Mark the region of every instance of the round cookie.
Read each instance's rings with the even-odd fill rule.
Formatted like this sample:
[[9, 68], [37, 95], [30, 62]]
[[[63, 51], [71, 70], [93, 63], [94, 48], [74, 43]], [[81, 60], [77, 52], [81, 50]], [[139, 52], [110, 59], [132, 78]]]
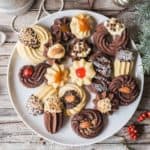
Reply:
[[119, 48], [125, 48], [128, 43], [129, 39], [129, 37], [126, 27], [125, 29], [125, 25], [120, 22], [120, 21], [115, 18], [112, 18], [98, 25], [97, 24], [96, 30], [93, 36], [93, 39], [94, 43], [99, 50], [106, 54], [111, 56], [115, 56], [117, 51], [121, 49]]
[[34, 66], [32, 65], [26, 65], [22, 67], [19, 73], [19, 76], [20, 80], [24, 86], [28, 87], [29, 88], [34, 88], [39, 86], [44, 82], [45, 78], [44, 76], [46, 72], [46, 69], [50, 66], [46, 63], [41, 63], [39, 64]]
[[34, 64], [37, 64], [42, 62], [46, 60], [46, 57], [43, 55], [44, 51], [44, 44], [48, 42], [52, 41], [52, 37], [50, 32], [45, 28], [39, 25], [33, 25], [33, 26], [21, 29], [20, 33], [19, 34], [19, 40], [16, 47], [19, 54], [23, 59], [25, 59]]
[[53, 37], [53, 41], [54, 43], [59, 42], [63, 44], [69, 41], [74, 37], [72, 33], [71, 34], [70, 25], [70, 18], [66, 17], [62, 17], [64, 18], [59, 18], [55, 20], [53, 25], [51, 26], [50, 30]]
[[92, 109], [85, 109], [83, 110], [79, 113], [74, 116], [73, 117], [71, 121], [71, 123], [72, 127], [75, 132], [75, 133], [84, 138], [92, 138], [97, 136], [102, 130], [104, 124], [103, 120], [103, 116], [102, 115], [98, 110]]
[[44, 103], [44, 123], [47, 130], [49, 132], [53, 134], [59, 131], [61, 128], [63, 124], [63, 118], [64, 120], [63, 111], [63, 105], [58, 97], [59, 96], [53, 95], [55, 96], [51, 96], [46, 99]]
[[95, 108], [101, 112], [102, 113], [106, 114], [110, 114], [117, 110], [119, 106], [119, 99], [116, 97], [114, 93], [108, 92], [104, 91], [106, 92], [98, 93], [96, 96], [96, 97], [93, 102], [94, 102], [95, 106]]
[[96, 73], [105, 77], [111, 77], [112, 73], [112, 63], [111, 59], [106, 56], [99, 51], [96, 52], [92, 55], [91, 56], [89, 60], [92, 62], [95, 69]]
[[136, 100], [136, 99], [139, 94], [139, 90], [136, 80], [132, 77], [128, 75], [122, 75], [120, 76], [119, 76], [113, 79], [109, 86], [110, 91], [116, 94], [116, 96], [118, 96], [121, 105], [128, 105]]
[[74, 39], [71, 43], [69, 47], [70, 55], [73, 59], [77, 59], [86, 58], [88, 57], [92, 50], [92, 45], [90, 44], [89, 43], [87, 40], [84, 40]]
[[67, 84], [61, 88], [60, 88], [59, 92], [59, 96], [64, 105], [65, 111], [68, 116], [71, 116], [81, 111], [85, 106], [87, 102], [85, 91], [80, 87], [74, 84], [69, 84], [69, 83]]

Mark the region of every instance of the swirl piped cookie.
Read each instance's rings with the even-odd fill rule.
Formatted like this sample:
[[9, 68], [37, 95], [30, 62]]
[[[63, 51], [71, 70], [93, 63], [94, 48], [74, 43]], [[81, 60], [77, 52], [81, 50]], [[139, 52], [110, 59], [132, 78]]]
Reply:
[[29, 61], [34, 64], [37, 64], [46, 60], [45, 56], [43, 56], [44, 50], [44, 44], [52, 40], [52, 38], [51, 34], [48, 30], [43, 27], [39, 25], [33, 25], [33, 26], [21, 29], [20, 33], [19, 34], [19, 40], [17, 44], [17, 50], [20, 56], [21, 57]]
[[135, 56], [133, 52], [128, 50], [121, 50], [117, 52], [116, 57], [114, 63], [114, 76], [116, 77], [120, 75], [131, 75], [133, 73], [135, 60]]
[[129, 38], [127, 30], [125, 27], [125, 25], [121, 23], [118, 19], [114, 18], [112, 18], [98, 25], [97, 24], [96, 30], [93, 36], [94, 43], [99, 50], [106, 54], [111, 56], [115, 56], [117, 52], [120, 48], [125, 48], [127, 45]]
[[72, 127], [76, 134], [84, 138], [92, 138], [97, 136], [102, 130], [104, 123], [102, 114], [97, 110], [93, 109], [85, 109], [83, 110], [79, 113], [74, 116], [73, 117], [71, 121]]
[[81, 14], [77, 15], [73, 17], [72, 18], [70, 25], [71, 31], [76, 37], [76, 38], [81, 39], [88, 38], [91, 34], [92, 31], [94, 27], [94, 22], [92, 17], [86, 14]]
[[70, 116], [74, 115], [82, 110], [85, 106], [87, 102], [85, 90], [80, 87], [74, 84], [66, 84], [66, 85], [61, 88], [60, 88], [59, 92], [59, 96], [64, 105], [65, 111], [68, 116]]

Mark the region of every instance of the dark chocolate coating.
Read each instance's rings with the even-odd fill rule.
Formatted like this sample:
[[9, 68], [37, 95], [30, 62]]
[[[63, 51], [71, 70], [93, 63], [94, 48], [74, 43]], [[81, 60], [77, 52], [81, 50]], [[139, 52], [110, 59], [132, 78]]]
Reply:
[[[49, 67], [49, 65], [45, 63], [41, 63], [37, 65], [36, 66], [28, 65], [23, 66], [20, 71], [19, 74], [20, 81], [21, 81], [23, 85], [29, 88], [34, 88], [39, 86], [44, 82], [45, 78], [44, 76], [48, 67]], [[32, 67], [33, 71], [33, 74], [29, 77], [25, 77], [23, 76], [23, 72], [26, 67]]]
[[[120, 104], [123, 105], [128, 105], [136, 100], [136, 99], [139, 94], [139, 89], [135, 79], [132, 77], [128, 75], [122, 75], [120, 76], [119, 76], [113, 79], [109, 86], [110, 91], [116, 94], [120, 100]], [[130, 93], [127, 94], [127, 93], [120, 92], [119, 89], [120, 88], [122, 87], [129, 87], [130, 89]]]
[[111, 56], [115, 56], [116, 52], [121, 48], [126, 48], [126, 44], [127, 45], [129, 40], [129, 36], [127, 30], [123, 31], [122, 35], [120, 36], [116, 36], [116, 37], [114, 40], [111, 36], [105, 27], [103, 23], [98, 25], [97, 24], [96, 30], [93, 36], [93, 39], [94, 43], [99, 50], [106, 54]]
[[54, 113], [46, 112], [44, 114], [44, 123], [47, 130], [49, 132], [53, 134], [59, 131], [60, 129], [61, 127], [62, 129], [63, 121], [63, 112], [58, 113]]
[[[74, 116], [73, 117], [71, 121], [72, 127], [75, 132], [76, 133], [80, 136], [84, 138], [92, 138], [97, 136], [102, 130], [104, 122], [103, 121], [103, 117], [102, 115], [98, 110], [94, 109], [85, 109], [83, 110], [79, 113]], [[91, 123], [89, 127], [84, 127], [86, 128], [81, 127], [81, 124], [85, 122], [83, 121]]]

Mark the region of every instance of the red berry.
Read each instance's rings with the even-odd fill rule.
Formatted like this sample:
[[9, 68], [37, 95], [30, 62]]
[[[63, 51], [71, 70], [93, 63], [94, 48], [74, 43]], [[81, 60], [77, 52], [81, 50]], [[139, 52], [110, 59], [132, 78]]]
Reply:
[[131, 138], [134, 140], [138, 139], [137, 138], [137, 135], [135, 135]]
[[84, 67], [83, 67], [76, 69], [76, 73], [79, 78], [84, 78], [86, 74], [86, 71]]
[[147, 112], [147, 117], [150, 118], [150, 112]]
[[30, 66], [28, 67], [26, 67], [23, 71], [23, 77], [28, 77], [32, 76], [33, 72], [33, 68]]
[[146, 113], [144, 113], [142, 114], [140, 115], [145, 119], [147, 117]]
[[139, 116], [137, 119], [138, 122], [141, 122], [145, 119], [141, 116]]

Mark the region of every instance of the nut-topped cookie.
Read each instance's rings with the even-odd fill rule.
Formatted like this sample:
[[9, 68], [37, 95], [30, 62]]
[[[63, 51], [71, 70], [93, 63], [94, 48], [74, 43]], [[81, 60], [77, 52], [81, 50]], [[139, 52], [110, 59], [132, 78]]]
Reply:
[[34, 64], [37, 64], [46, 60], [46, 57], [43, 55], [44, 51], [44, 44], [50, 41], [52, 41], [52, 37], [50, 32], [45, 28], [40, 25], [32, 25], [34, 26], [24, 28], [22, 29], [21, 30], [19, 34], [19, 40], [16, 47], [18, 52], [20, 56], [20, 57], [24, 58], [24, 59], [29, 61]]
[[102, 130], [104, 124], [103, 120], [103, 116], [102, 115], [98, 110], [92, 109], [85, 109], [83, 110], [79, 113], [74, 116], [73, 117], [71, 121], [72, 127], [75, 132], [75, 133], [84, 138], [91, 138], [95, 137], [100, 134], [100, 133]]
[[120, 48], [126, 48], [127, 44], [128, 44], [129, 38], [127, 30], [124, 25], [119, 20], [115, 18], [112, 18], [98, 25], [97, 24], [96, 30], [93, 36], [93, 39], [94, 43], [99, 50], [106, 54], [111, 56], [115, 56], [118, 50], [120, 50]]
[[94, 102], [95, 106], [95, 108], [101, 112], [102, 113], [106, 114], [110, 114], [118, 109], [119, 105], [119, 99], [114, 95], [116, 94], [107, 91], [106, 93], [106, 91], [104, 92], [98, 93], [96, 96], [96, 97], [93, 102]]
[[80, 87], [74, 84], [69, 84], [69, 83], [67, 84], [61, 88], [60, 88], [59, 92], [59, 96], [64, 105], [65, 111], [68, 116], [71, 116], [81, 111], [85, 106], [87, 102], [85, 90]]
[[109, 86], [110, 91], [116, 94], [118, 97], [120, 101], [120, 104], [123, 105], [128, 105], [136, 100], [136, 99], [139, 94], [139, 90], [138, 85], [135, 79], [132, 77], [128, 75], [122, 75], [120, 76], [119, 76], [113, 79]]
[[63, 118], [64, 120], [63, 113], [63, 105], [61, 101], [60, 100], [57, 95], [53, 95], [51, 96], [50, 96], [45, 100], [44, 105], [44, 123], [47, 130], [49, 132], [53, 134], [59, 131], [63, 124]]

